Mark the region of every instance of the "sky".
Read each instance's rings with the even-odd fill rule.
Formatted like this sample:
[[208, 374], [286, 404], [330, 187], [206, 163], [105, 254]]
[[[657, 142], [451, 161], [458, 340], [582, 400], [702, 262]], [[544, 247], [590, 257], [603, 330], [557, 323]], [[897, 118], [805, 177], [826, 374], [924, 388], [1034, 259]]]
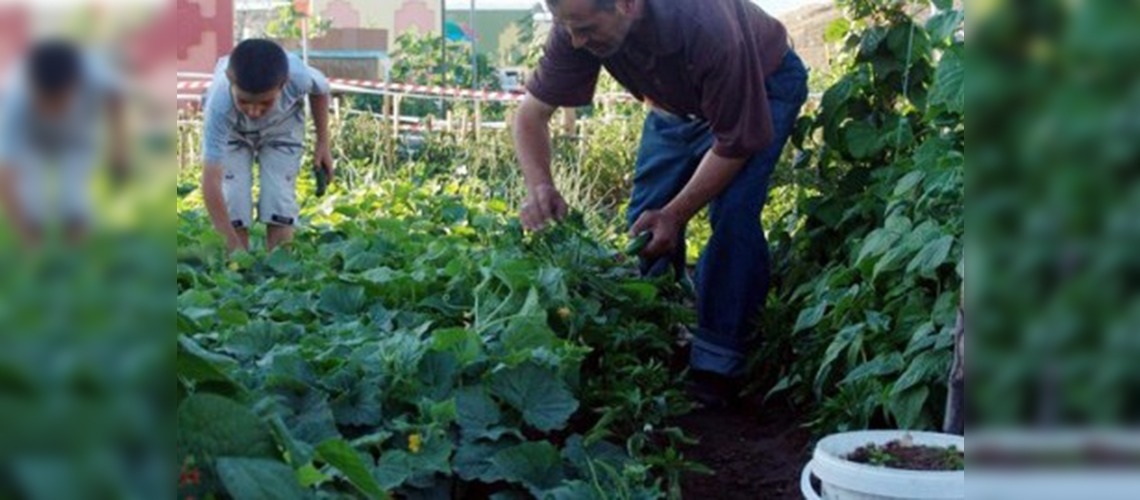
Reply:
[[[821, 0], [752, 0], [768, 12], [777, 15], [797, 8], [801, 6], [821, 3]], [[475, 0], [476, 9], [525, 9], [542, 0]], [[464, 9], [469, 8], [471, 0], [446, 0], [447, 9]]]

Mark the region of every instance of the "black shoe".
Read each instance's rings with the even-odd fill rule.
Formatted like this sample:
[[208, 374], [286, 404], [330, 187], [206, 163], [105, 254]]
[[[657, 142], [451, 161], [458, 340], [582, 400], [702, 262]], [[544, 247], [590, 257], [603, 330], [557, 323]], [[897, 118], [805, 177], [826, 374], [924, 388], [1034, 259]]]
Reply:
[[708, 371], [692, 369], [688, 374], [686, 386], [686, 394], [703, 409], [728, 409], [736, 407], [739, 401], [738, 394], [742, 381], [742, 377], [732, 377]]

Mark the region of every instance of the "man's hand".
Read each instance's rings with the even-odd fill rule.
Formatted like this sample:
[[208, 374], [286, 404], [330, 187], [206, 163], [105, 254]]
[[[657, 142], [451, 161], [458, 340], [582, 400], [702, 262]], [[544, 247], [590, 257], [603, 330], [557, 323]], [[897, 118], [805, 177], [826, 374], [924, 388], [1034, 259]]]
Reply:
[[641, 257], [652, 260], [662, 257], [673, 251], [678, 246], [680, 234], [685, 222], [667, 210], [649, 210], [641, 214], [630, 230], [630, 237], [636, 237], [644, 231], [650, 231], [653, 235], [652, 239], [640, 253]]
[[528, 190], [528, 194], [520, 210], [520, 220], [524, 228], [531, 231], [543, 230], [551, 220], [560, 220], [565, 217], [568, 212], [568, 207], [562, 196], [552, 184], [542, 184]]
[[334, 178], [335, 169], [331, 151], [327, 141], [322, 141], [317, 143], [314, 152], [314, 168], [323, 170], [325, 171], [330, 182]]

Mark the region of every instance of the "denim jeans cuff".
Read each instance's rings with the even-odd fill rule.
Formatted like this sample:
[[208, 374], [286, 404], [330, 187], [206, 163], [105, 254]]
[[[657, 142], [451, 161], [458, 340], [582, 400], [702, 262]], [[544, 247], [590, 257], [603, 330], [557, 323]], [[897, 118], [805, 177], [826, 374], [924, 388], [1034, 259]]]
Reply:
[[722, 346], [701, 337], [703, 332], [697, 331], [695, 336], [692, 340], [692, 348], [690, 356], [690, 367], [694, 369], [712, 372], [733, 377], [743, 375], [746, 363], [745, 354], [739, 351]]

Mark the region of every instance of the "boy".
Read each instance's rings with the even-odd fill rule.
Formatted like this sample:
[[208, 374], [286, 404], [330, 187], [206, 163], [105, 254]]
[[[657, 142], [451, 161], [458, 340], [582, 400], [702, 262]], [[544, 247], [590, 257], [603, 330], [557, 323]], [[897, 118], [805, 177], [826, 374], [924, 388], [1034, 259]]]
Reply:
[[249, 250], [249, 228], [252, 224], [252, 162], [258, 160], [261, 186], [258, 204], [258, 219], [268, 226], [266, 248], [271, 250], [291, 240], [293, 226], [298, 215], [295, 187], [303, 152], [304, 128], [304, 108], [302, 98], [308, 95], [316, 130], [315, 166], [332, 178], [333, 164], [329, 148], [328, 119], [329, 83], [322, 73], [306, 65], [297, 57], [287, 53], [274, 42], [262, 39], [249, 39], [238, 44], [229, 56], [219, 59], [204, 105], [203, 161], [202, 194], [214, 227], [225, 238], [228, 251]]
[[94, 169], [99, 160], [101, 131], [109, 127], [112, 150], [111, 164], [118, 182], [125, 174], [126, 154], [121, 93], [108, 68], [95, 56], [64, 40], [47, 40], [35, 44], [7, 80], [0, 103], [0, 202], [23, 244], [35, 247], [43, 237], [49, 220], [62, 220], [68, 240], [77, 244], [86, 234], [91, 212], [89, 190]]

